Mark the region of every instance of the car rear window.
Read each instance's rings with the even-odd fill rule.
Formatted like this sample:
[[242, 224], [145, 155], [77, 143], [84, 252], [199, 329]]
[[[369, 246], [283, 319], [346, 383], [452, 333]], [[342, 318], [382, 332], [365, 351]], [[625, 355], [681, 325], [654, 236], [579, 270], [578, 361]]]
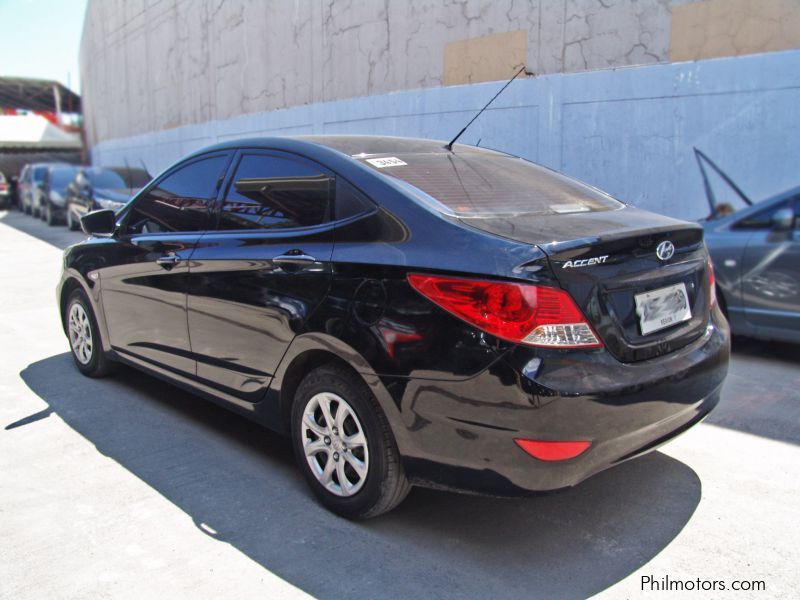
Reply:
[[622, 206], [620, 202], [591, 187], [520, 158], [486, 152], [402, 154], [391, 156], [357, 158], [382, 174], [402, 181], [424, 193], [415, 195], [441, 211], [464, 217], [523, 214], [551, 214], [613, 210]]

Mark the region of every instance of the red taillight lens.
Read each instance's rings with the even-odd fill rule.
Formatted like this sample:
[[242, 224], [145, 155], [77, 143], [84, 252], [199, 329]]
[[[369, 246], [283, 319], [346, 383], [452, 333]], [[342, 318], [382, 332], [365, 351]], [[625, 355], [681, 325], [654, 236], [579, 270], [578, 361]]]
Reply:
[[716, 286], [714, 269], [712, 261], [710, 255], [707, 259], [708, 270], [709, 286], [709, 306], [712, 307], [716, 304], [717, 300], [716, 293]]
[[556, 461], [565, 460], [577, 457], [588, 449], [591, 444], [591, 441], [543, 441], [537, 440], [515, 439], [514, 441], [526, 452], [537, 459], [545, 461]]
[[424, 296], [449, 312], [471, 324], [498, 337], [515, 342], [538, 346], [563, 347], [601, 347], [601, 343], [568, 293], [559, 289], [518, 283], [489, 281], [416, 274], [408, 274], [409, 283]]

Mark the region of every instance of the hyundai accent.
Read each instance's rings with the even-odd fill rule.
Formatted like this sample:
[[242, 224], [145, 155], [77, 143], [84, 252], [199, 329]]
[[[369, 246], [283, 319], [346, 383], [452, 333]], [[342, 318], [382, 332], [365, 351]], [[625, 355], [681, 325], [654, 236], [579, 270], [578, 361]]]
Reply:
[[700, 421], [717, 404], [729, 359], [729, 331], [715, 300], [714, 276], [700, 226], [637, 209], [583, 184], [520, 158], [481, 148], [405, 138], [354, 136], [246, 139], [212, 146], [183, 159], [146, 185], [121, 211], [100, 210], [81, 217], [89, 239], [66, 249], [57, 302], [78, 370], [98, 378], [122, 362], [206, 397], [291, 438], [298, 464], [316, 497], [332, 511], [350, 518], [377, 516], [399, 504], [413, 485], [504, 495], [569, 487], [604, 469], [646, 453]]

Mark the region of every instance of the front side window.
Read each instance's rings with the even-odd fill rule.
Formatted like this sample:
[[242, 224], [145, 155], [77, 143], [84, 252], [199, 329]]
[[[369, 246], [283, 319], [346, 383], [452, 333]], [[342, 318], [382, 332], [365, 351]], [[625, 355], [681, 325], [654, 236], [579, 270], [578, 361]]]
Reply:
[[127, 229], [129, 233], [145, 233], [201, 231], [207, 229], [209, 208], [216, 196], [218, 184], [226, 168], [228, 160], [227, 155], [219, 155], [192, 162], [175, 170], [137, 198], [127, 219]]
[[737, 222], [734, 227], [737, 229], [771, 229], [773, 215], [780, 210], [790, 207], [790, 198], [770, 207], [757, 212]]
[[220, 212], [220, 229], [229, 230], [256, 229], [279, 229], [314, 226], [331, 220], [331, 196], [334, 179], [310, 164], [287, 158], [269, 155], [251, 154], [242, 156]]

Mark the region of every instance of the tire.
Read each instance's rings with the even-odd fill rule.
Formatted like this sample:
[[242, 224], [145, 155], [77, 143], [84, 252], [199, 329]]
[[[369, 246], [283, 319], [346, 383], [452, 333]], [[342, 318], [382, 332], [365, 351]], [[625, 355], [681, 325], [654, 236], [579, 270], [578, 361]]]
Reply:
[[72, 292], [68, 300], [64, 316], [65, 325], [73, 359], [77, 367], [84, 375], [96, 378], [103, 377], [111, 373], [116, 369], [117, 363], [110, 359], [107, 354], [103, 351], [96, 319], [90, 303], [84, 291], [79, 289]]
[[45, 207], [44, 218], [48, 226], [53, 226], [58, 225], [56, 221], [53, 214], [52, 206], [48, 203]]
[[68, 204], [66, 207], [66, 222], [67, 226], [70, 231], [75, 231], [79, 229], [78, 223], [73, 219], [71, 210]]
[[[317, 499], [332, 512], [349, 519], [374, 517], [389, 511], [399, 504], [410, 491], [410, 485], [405, 476], [396, 444], [385, 416], [366, 385], [356, 374], [336, 365], [324, 365], [313, 370], [303, 379], [296, 392], [291, 413], [292, 443], [297, 463]], [[324, 417], [324, 406], [332, 417], [333, 425], [329, 426]], [[352, 441], [346, 440], [336, 428], [336, 422]], [[306, 455], [306, 446], [312, 447], [315, 451]], [[342, 472], [346, 481], [343, 487], [339, 478]], [[364, 469], [363, 476], [355, 469], [356, 465]], [[332, 469], [325, 469], [331, 463]]]
[[23, 207], [23, 213], [27, 215], [31, 215], [31, 207], [26, 202]]

